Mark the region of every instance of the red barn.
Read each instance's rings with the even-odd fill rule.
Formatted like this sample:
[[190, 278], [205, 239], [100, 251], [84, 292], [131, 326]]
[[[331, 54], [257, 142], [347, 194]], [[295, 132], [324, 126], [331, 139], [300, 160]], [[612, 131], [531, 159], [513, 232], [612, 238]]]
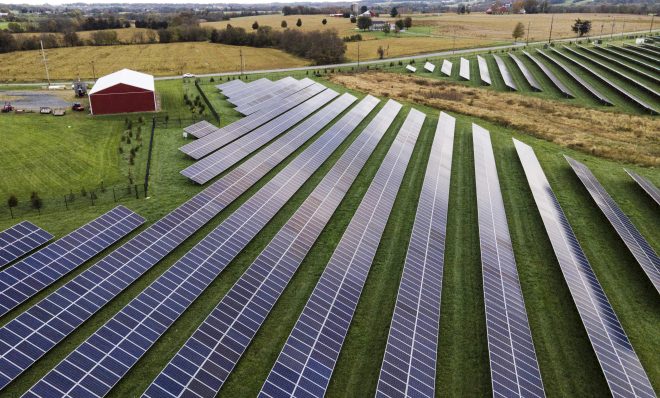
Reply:
[[93, 115], [111, 114], [137, 112], [150, 112], [156, 110], [156, 101], [153, 76], [127, 69], [121, 70], [99, 78], [89, 93], [90, 110]]

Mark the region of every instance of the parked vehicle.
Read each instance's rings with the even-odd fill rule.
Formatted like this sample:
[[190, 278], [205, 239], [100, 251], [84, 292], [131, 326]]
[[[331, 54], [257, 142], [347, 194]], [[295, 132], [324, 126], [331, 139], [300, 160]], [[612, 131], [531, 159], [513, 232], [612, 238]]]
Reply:
[[50, 114], [52, 113], [52, 109], [49, 107], [41, 107], [40, 109], [40, 113], [43, 114]]
[[72, 107], [73, 112], [74, 111], [79, 111], [77, 112], [83, 111], [85, 110], [84, 106], [81, 105], [81, 103], [74, 103]]
[[190, 73], [186, 73], [181, 76], [184, 78], [194, 78], [195, 76], [195, 75]]
[[10, 102], [5, 102], [3, 107], [1, 110], [2, 113], [6, 113], [11, 112], [15, 109], [14, 108], [11, 104]]

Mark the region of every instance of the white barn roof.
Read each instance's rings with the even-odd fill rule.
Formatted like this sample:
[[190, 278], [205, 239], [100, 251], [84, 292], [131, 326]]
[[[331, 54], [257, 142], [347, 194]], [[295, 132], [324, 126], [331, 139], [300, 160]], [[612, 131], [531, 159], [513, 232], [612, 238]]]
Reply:
[[119, 84], [124, 84], [151, 91], [155, 91], [154, 80], [153, 76], [151, 75], [127, 69], [123, 69], [100, 78], [99, 78], [90, 91], [89, 94], [90, 95], [116, 85]]

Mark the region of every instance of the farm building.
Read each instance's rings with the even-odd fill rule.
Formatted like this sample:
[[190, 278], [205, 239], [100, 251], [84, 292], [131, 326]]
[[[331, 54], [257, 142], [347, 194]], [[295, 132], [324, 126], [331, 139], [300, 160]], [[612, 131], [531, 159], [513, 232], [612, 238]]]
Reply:
[[139, 112], [148, 112], [156, 110], [156, 102], [154, 80], [153, 76], [127, 69], [121, 70], [99, 78], [92, 88], [89, 92], [90, 110], [93, 115]]

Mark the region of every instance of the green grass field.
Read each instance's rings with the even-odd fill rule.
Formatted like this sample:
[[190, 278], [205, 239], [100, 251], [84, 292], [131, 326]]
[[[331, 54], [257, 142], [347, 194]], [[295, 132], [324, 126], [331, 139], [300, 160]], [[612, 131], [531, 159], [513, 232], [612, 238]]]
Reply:
[[[484, 396], [491, 394], [484, 312], [470, 123], [478, 123], [491, 131], [497, 165], [524, 296], [547, 396], [553, 396], [607, 397], [609, 392], [545, 233], [511, 140], [513, 136], [532, 145], [587, 255], [656, 390], [660, 392], [660, 364], [658, 357], [660, 317], [657, 293], [562, 157], [565, 153], [587, 164], [656, 251], [660, 251], [660, 215], [656, 206], [623, 171], [624, 165], [660, 184], [657, 170], [619, 163], [564, 148], [479, 119], [457, 115], [458, 119], [452, 171], [438, 355], [437, 392], [441, 397]], [[369, 396], [374, 394], [406, 250], [428, 157], [439, 110], [413, 105], [428, 115], [399, 193], [328, 390], [328, 397]], [[298, 316], [411, 106], [407, 103], [367, 163], [219, 395], [228, 397], [253, 396], [258, 392]], [[139, 396], [311, 191], [376, 112], [375, 110], [300, 190], [108, 395], [116, 398]], [[230, 214], [306, 146], [302, 147], [241, 197], [51, 351], [4, 391], [4, 396], [18, 397]], [[186, 142], [181, 136], [181, 129], [173, 124], [156, 132], [151, 179], [150, 199], [125, 199], [121, 202], [153, 222], [202, 189], [186, 181], [178, 172], [192, 162], [176, 149]], [[109, 203], [70, 212], [47, 212], [26, 217], [59, 237], [113, 206]], [[172, 116], [186, 113], [182, 100], [183, 91], [193, 92], [194, 88], [177, 80], [156, 83], [164, 110]], [[239, 117], [215, 91], [211, 83], [203, 86], [223, 118], [223, 125]], [[2, 325], [88, 266], [92, 261], [0, 319]], [[96, 133], [122, 129], [122, 119], [92, 121]], [[104, 148], [102, 135], [93, 135], [89, 146]], [[114, 166], [102, 162], [95, 173], [110, 173]], [[0, 231], [18, 221], [0, 218]], [[0, 175], [7, 175], [7, 163], [0, 164]], [[327, 83], [339, 92], [347, 89]], [[30, 172], [37, 175], [47, 172], [36, 169]]]

